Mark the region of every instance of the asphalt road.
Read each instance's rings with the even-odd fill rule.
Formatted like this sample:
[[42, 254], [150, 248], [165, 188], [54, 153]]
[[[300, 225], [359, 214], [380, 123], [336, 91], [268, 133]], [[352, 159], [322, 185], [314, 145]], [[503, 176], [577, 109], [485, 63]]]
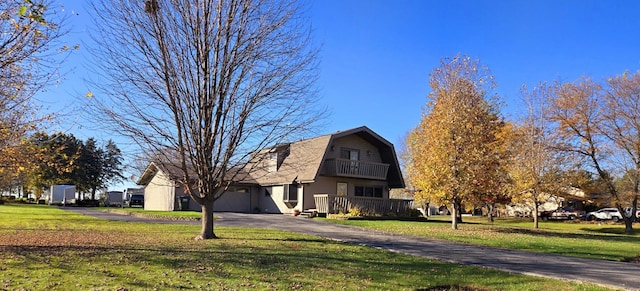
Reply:
[[[629, 290], [640, 290], [640, 264], [567, 257], [545, 254], [472, 245], [419, 237], [404, 236], [326, 222], [284, 215], [267, 214], [215, 213], [221, 218], [216, 221], [216, 226], [235, 226], [276, 229], [302, 233], [339, 241], [373, 247], [399, 253], [455, 263], [492, 268], [509, 272], [596, 284]], [[196, 221], [173, 221], [157, 220], [102, 212], [88, 208], [69, 207], [64, 209], [107, 220], [159, 223], [200, 224]]]

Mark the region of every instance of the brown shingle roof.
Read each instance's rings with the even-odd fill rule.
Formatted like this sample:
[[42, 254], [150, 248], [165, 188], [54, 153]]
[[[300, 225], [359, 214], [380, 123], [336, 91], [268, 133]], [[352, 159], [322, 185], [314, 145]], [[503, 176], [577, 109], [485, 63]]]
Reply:
[[[383, 162], [390, 164], [388, 175], [389, 187], [394, 188], [404, 188], [404, 183], [394, 148], [392, 144], [365, 126], [320, 136], [287, 144], [283, 144], [261, 150], [254, 154], [252, 159], [245, 169], [232, 173], [236, 175], [236, 183], [264, 185], [262, 186], [289, 184], [294, 182], [301, 183], [306, 183], [315, 181], [321, 169], [326, 153], [334, 139], [350, 135], [356, 135], [379, 148]], [[139, 179], [138, 185], [147, 185], [160, 167], [156, 164], [152, 163]], [[271, 152], [275, 152], [282, 156], [278, 163], [277, 171], [269, 171], [268, 159]], [[177, 179], [182, 175], [179, 168], [166, 166], [160, 169], [173, 179]]]

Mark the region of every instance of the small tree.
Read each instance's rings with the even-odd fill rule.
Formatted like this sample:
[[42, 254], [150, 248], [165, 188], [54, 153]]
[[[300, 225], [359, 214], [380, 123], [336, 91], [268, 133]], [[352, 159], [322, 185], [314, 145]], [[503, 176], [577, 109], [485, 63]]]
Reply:
[[553, 132], [554, 124], [546, 117], [550, 106], [548, 98], [551, 88], [543, 83], [530, 90], [525, 86], [522, 91], [527, 110], [525, 116], [514, 129], [513, 137], [510, 144], [512, 155], [509, 168], [509, 172], [512, 179], [512, 193], [514, 200], [530, 206], [533, 210], [534, 228], [539, 228], [539, 207], [552, 195], [556, 195], [571, 185], [564, 183], [562, 172], [567, 160], [555, 149], [556, 143]]
[[457, 224], [460, 220], [463, 202], [473, 203], [478, 196], [499, 190], [490, 188], [497, 184], [488, 183], [492, 174], [488, 169], [493, 163], [499, 163], [500, 155], [496, 154], [497, 137], [504, 124], [498, 115], [497, 99], [487, 94], [496, 86], [487, 68], [480, 65], [478, 61], [465, 56], [442, 59], [440, 66], [431, 73], [430, 85], [432, 90], [428, 97], [427, 109], [419, 125], [409, 136], [407, 145], [411, 159], [409, 169], [410, 180], [422, 195], [429, 197], [431, 201], [451, 204], [452, 216], [452, 228], [457, 230]]
[[157, 156], [156, 162], [181, 171], [179, 182], [194, 201], [202, 206], [202, 229], [197, 239], [215, 238], [213, 214], [214, 204], [234, 181], [241, 180], [251, 168], [246, 168], [252, 152], [300, 134], [311, 126], [322, 113], [318, 109], [313, 85], [316, 78], [316, 51], [310, 44], [310, 28], [296, 1], [243, 0], [239, 1], [215, 0], [151, 0], [143, 2], [123, 0], [97, 0], [95, 7], [98, 23], [96, 55], [104, 78], [98, 86], [105, 92], [104, 98], [95, 98], [96, 106], [109, 120], [114, 130], [137, 144], [145, 154]]

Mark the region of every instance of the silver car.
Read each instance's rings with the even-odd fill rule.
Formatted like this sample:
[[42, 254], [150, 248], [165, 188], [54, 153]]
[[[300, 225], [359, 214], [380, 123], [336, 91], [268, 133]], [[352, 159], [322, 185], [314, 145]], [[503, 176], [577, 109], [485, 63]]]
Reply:
[[617, 208], [604, 208], [593, 212], [589, 212], [586, 216], [587, 220], [612, 220], [615, 222], [617, 222], [623, 219], [623, 218], [621, 214]]

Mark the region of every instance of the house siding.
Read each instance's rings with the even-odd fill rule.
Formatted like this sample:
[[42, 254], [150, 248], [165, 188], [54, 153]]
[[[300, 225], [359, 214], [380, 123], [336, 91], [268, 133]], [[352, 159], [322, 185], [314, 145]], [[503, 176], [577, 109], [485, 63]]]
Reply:
[[382, 161], [379, 150], [377, 147], [371, 144], [360, 137], [353, 135], [343, 137], [334, 139], [330, 147], [333, 146], [333, 151], [329, 150], [325, 159], [335, 159], [340, 158], [340, 149], [345, 148], [359, 150], [360, 152], [359, 157], [360, 161], [381, 163]]
[[175, 189], [174, 185], [168, 177], [163, 172], [159, 171], [145, 188], [144, 192], [145, 198], [144, 210], [169, 211], [174, 211], [175, 193]]

